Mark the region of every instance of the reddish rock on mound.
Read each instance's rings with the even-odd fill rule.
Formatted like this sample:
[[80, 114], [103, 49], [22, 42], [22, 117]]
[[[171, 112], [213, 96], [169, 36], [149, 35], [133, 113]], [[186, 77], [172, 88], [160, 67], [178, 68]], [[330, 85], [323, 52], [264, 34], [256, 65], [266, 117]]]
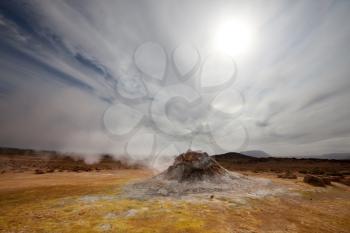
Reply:
[[210, 179], [219, 177], [224, 175], [228, 175], [228, 171], [220, 165], [212, 158], [208, 154], [204, 152], [191, 151], [187, 151], [186, 153], [181, 154], [175, 158], [174, 163], [165, 171], [161, 174], [164, 179], [172, 180], [176, 180], [180, 182], [187, 181], [210, 180]]

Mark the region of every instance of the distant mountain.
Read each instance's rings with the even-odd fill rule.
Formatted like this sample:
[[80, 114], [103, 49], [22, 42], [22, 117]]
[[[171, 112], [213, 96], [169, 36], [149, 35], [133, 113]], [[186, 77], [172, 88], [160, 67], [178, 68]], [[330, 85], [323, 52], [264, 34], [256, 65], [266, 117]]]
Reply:
[[304, 157], [311, 158], [328, 159], [341, 160], [350, 160], [350, 153], [331, 153], [327, 154], [318, 155], [310, 156], [306, 156]]
[[235, 152], [227, 152], [229, 153], [215, 155], [211, 156], [213, 157], [217, 160], [232, 161], [243, 161], [256, 160], [257, 158], [250, 156]]
[[251, 150], [249, 151], [244, 151], [240, 152], [240, 153], [245, 155], [254, 157], [259, 158], [271, 157], [272, 156], [267, 153], [263, 151], [259, 150]]

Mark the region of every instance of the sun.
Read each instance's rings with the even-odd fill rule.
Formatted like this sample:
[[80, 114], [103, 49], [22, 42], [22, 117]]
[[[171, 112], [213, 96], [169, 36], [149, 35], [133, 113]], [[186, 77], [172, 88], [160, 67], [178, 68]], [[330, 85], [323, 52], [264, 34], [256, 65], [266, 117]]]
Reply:
[[254, 43], [255, 35], [255, 31], [253, 26], [248, 20], [238, 19], [234, 19], [230, 20], [226, 20], [220, 23], [217, 28], [214, 38], [214, 48], [220, 52], [222, 52], [234, 57], [240, 56], [245, 53], [248, 53]]

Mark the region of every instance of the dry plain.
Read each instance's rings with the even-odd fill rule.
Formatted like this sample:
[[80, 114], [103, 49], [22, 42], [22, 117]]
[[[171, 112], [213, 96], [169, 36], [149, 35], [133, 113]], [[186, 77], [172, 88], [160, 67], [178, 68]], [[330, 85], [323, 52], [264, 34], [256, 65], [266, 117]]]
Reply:
[[170, 198], [164, 197], [142, 200], [129, 199], [122, 196], [123, 186], [128, 183], [146, 179], [155, 175], [152, 171], [145, 169], [119, 169], [117, 170], [81, 172], [56, 172], [37, 175], [30, 171], [15, 173], [10, 171], [0, 175], [0, 232], [53, 232], [181, 232], [210, 232], [214, 233], [245, 232], [322, 232], [346, 233], [350, 231], [350, 187], [336, 183], [326, 187], [314, 187], [302, 182], [302, 178], [294, 179], [279, 179], [272, 173], [243, 172], [248, 176], [262, 177], [270, 179], [273, 183], [287, 189], [287, 193], [261, 197], [249, 196], [239, 199], [217, 197], [196, 199]]

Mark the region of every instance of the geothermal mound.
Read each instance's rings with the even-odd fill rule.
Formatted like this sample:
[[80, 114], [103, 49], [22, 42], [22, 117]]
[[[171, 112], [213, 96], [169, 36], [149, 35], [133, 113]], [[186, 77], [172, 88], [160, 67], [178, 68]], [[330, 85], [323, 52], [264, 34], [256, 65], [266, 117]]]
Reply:
[[188, 151], [185, 153], [181, 154], [176, 157], [174, 163], [163, 172], [145, 181], [132, 184], [126, 187], [124, 191], [127, 196], [133, 198], [141, 198], [141, 199], [154, 196], [180, 196], [198, 194], [216, 194], [226, 192], [224, 193], [244, 194], [265, 193], [267, 188], [271, 188], [271, 184], [269, 180], [249, 178], [240, 174], [226, 170], [216, 161], [205, 152], [195, 151]]
[[212, 158], [208, 154], [194, 151], [188, 151], [188, 152], [181, 154], [175, 158], [174, 164], [170, 166], [167, 170], [160, 174], [159, 177], [168, 180], [175, 180], [179, 182], [193, 182], [206, 180], [209, 181], [219, 180], [225, 176], [230, 176], [230, 173], [220, 165]]

